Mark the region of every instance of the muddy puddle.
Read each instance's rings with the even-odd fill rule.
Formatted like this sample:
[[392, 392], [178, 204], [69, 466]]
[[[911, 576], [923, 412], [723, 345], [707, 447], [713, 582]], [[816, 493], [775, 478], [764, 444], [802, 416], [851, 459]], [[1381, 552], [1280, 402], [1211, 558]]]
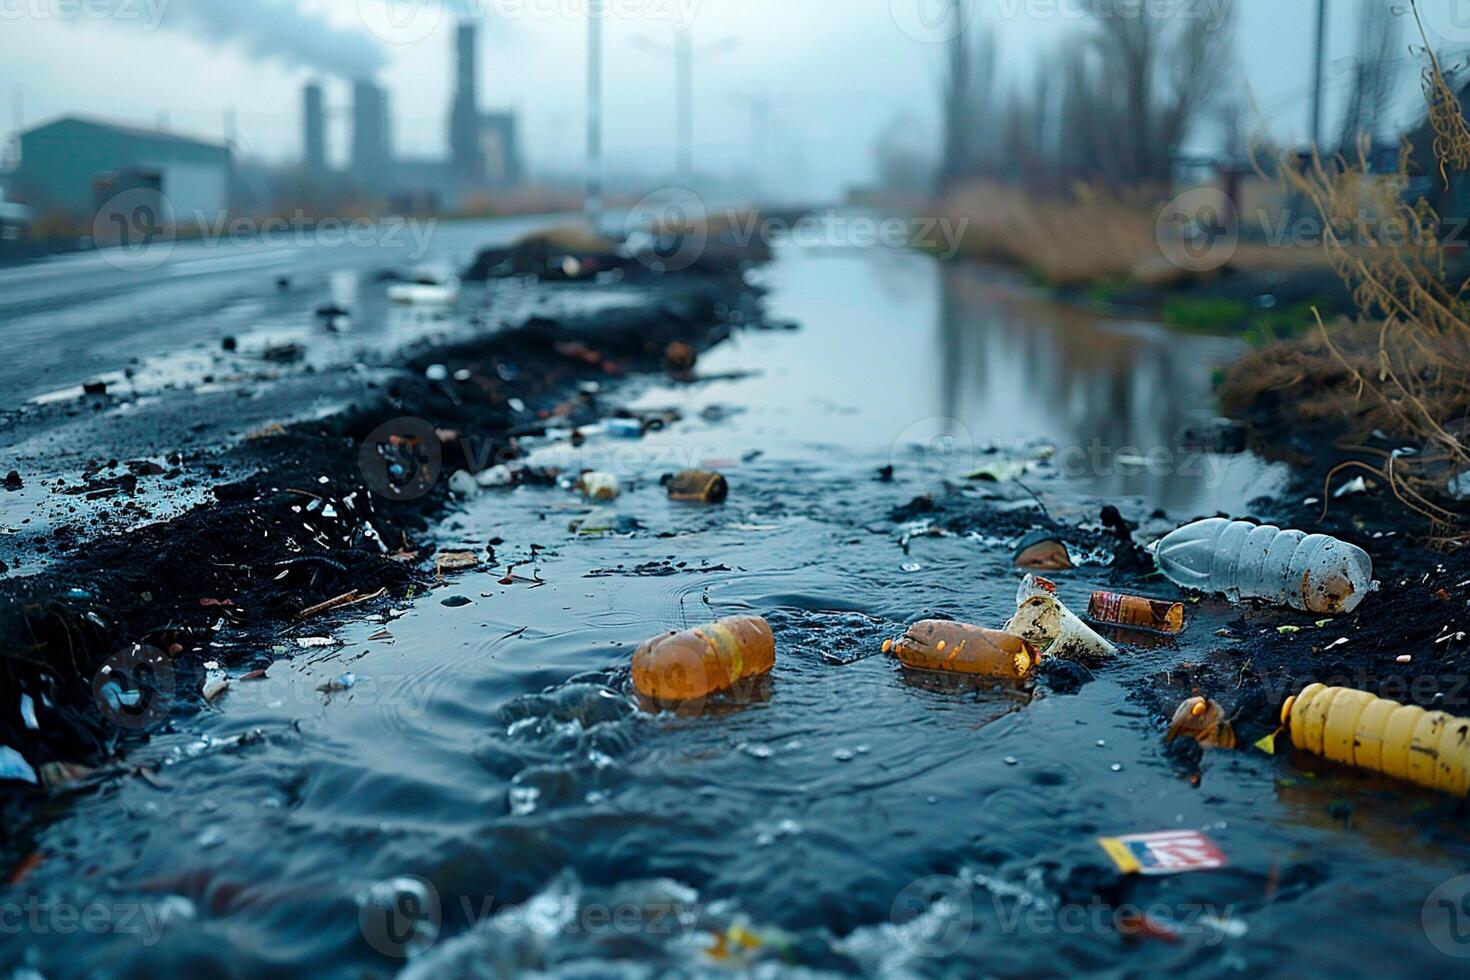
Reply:
[[[689, 387], [638, 381], [618, 394], [628, 406], [679, 409], [683, 421], [635, 442], [594, 438], [576, 452], [582, 464], [618, 472], [623, 496], [596, 508], [559, 489], [525, 487], [476, 495], [435, 531], [442, 548], [494, 549], [495, 565], [455, 576], [392, 615], [294, 631], [310, 644], [133, 751], [147, 778], [120, 778], [53, 801], [37, 848], [50, 856], [26, 878], [25, 932], [1, 936], [6, 961], [50, 976], [242, 975], [580, 976], [720, 975], [747, 967], [766, 977], [1264, 973], [1426, 969], [1446, 962], [1420, 923], [1426, 897], [1467, 860], [1449, 801], [1295, 760], [1252, 752], [1208, 755], [1198, 787], [1161, 749], [1162, 720], [1132, 699], [1130, 689], [1214, 648], [1216, 631], [1242, 612], [1203, 603], [1179, 646], [1133, 647], [1070, 694], [1043, 683], [1032, 695], [905, 674], [881, 656], [838, 666], [930, 614], [998, 626], [1013, 609], [1012, 538], [985, 530], [939, 537], [890, 518], [894, 507], [997, 462], [1027, 468], [1021, 482], [966, 484], [1016, 515], [1039, 505], [1067, 524], [1094, 520], [1103, 503], [1167, 527], [1278, 491], [1284, 474], [1248, 456], [1192, 456], [1174, 448], [1181, 428], [1210, 416], [1209, 376], [1234, 353], [1233, 342], [1089, 316], [1038, 302], [1016, 287], [905, 254], [785, 250], [761, 275], [773, 315], [801, 328], [743, 333], [699, 362], [709, 380]], [[777, 666], [765, 686], [680, 713], [646, 714], [629, 695], [628, 656], [650, 634], [747, 611], [767, 616], [777, 636]], [[1099, 835], [1203, 829], [1228, 856], [1226, 869], [1161, 878], [1120, 877], [1094, 840]], [[730, 476], [730, 501], [715, 508], [670, 503], [657, 477], [689, 464], [716, 465]], [[1058, 579], [1069, 601], [1113, 581], [1100, 556]], [[1118, 929], [1118, 908], [1145, 910], [1170, 936], [1129, 940]]]

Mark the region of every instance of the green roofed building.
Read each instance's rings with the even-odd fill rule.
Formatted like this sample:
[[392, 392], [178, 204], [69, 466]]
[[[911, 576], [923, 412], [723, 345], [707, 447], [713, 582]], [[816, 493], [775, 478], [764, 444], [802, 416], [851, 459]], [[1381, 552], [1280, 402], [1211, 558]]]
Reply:
[[30, 206], [36, 215], [61, 214], [76, 220], [89, 221], [115, 196], [140, 189], [161, 195], [177, 221], [192, 220], [197, 211], [213, 218], [229, 209], [233, 153], [226, 145], [155, 130], [69, 115], [27, 130], [20, 134], [20, 162], [11, 179], [12, 197]]

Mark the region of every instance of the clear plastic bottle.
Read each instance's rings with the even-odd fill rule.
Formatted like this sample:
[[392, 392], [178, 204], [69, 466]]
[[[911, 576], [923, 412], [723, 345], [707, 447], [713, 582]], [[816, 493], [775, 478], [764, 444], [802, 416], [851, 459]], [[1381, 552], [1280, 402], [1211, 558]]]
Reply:
[[1222, 518], [1214, 518], [1191, 523], [1165, 536], [1157, 545], [1156, 557], [1160, 570], [1176, 584], [1204, 592], [1225, 594], [1233, 598], [1257, 598], [1309, 612], [1325, 614], [1350, 613], [1374, 587], [1371, 557], [1361, 548], [1329, 536]]

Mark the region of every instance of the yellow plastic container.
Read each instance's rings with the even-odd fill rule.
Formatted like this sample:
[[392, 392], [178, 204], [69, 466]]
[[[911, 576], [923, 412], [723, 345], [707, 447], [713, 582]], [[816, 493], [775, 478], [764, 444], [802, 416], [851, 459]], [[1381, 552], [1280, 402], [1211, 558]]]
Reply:
[[1011, 634], [946, 620], [927, 620], [916, 623], [897, 641], [884, 641], [884, 652], [893, 655], [904, 665], [915, 669], [953, 672], [1015, 680], [1028, 678], [1038, 659], [1037, 651], [1027, 640]]
[[1377, 697], [1364, 691], [1313, 683], [1283, 704], [1281, 721], [1289, 727], [1293, 746], [1336, 762], [1376, 772], [1463, 797], [1470, 788], [1470, 720]]
[[644, 642], [633, 654], [632, 673], [635, 686], [642, 695], [659, 700], [687, 700], [701, 698], [732, 687], [739, 681], [768, 673], [774, 667], [775, 653], [773, 632], [763, 617], [730, 617], [698, 628], [664, 634]]

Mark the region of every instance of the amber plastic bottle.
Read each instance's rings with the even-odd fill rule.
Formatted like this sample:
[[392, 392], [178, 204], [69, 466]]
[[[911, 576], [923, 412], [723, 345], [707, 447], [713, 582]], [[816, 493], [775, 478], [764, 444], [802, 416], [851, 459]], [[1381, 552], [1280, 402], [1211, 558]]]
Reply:
[[642, 695], [662, 701], [695, 699], [728, 689], [741, 680], [768, 673], [774, 666], [775, 653], [773, 632], [764, 618], [747, 616], [727, 618], [701, 627], [663, 634], [646, 641], [633, 654], [632, 671], [635, 687]]
[[1035, 648], [1026, 640], [1011, 634], [951, 621], [926, 620], [916, 623], [897, 641], [884, 641], [884, 651], [894, 656], [905, 666], [917, 669], [954, 672], [1014, 680], [1029, 678], [1038, 658]]
[[716, 472], [691, 470], [675, 474], [667, 484], [667, 493], [671, 500], [704, 503], [721, 503], [728, 497], [728, 484], [724, 476]]
[[1099, 623], [1171, 634], [1180, 632], [1184, 626], [1184, 605], [1180, 603], [1102, 591], [1092, 593], [1088, 609], [1088, 618]]
[[1174, 716], [1167, 734], [1166, 742], [1182, 736], [1196, 740], [1203, 746], [1232, 749], [1237, 747], [1236, 735], [1221, 706], [1217, 703], [1195, 695], [1181, 703]]
[[1313, 683], [1283, 704], [1282, 720], [1289, 728], [1293, 746], [1333, 761], [1380, 773], [1462, 797], [1470, 790], [1470, 720], [1377, 697], [1365, 691]]

